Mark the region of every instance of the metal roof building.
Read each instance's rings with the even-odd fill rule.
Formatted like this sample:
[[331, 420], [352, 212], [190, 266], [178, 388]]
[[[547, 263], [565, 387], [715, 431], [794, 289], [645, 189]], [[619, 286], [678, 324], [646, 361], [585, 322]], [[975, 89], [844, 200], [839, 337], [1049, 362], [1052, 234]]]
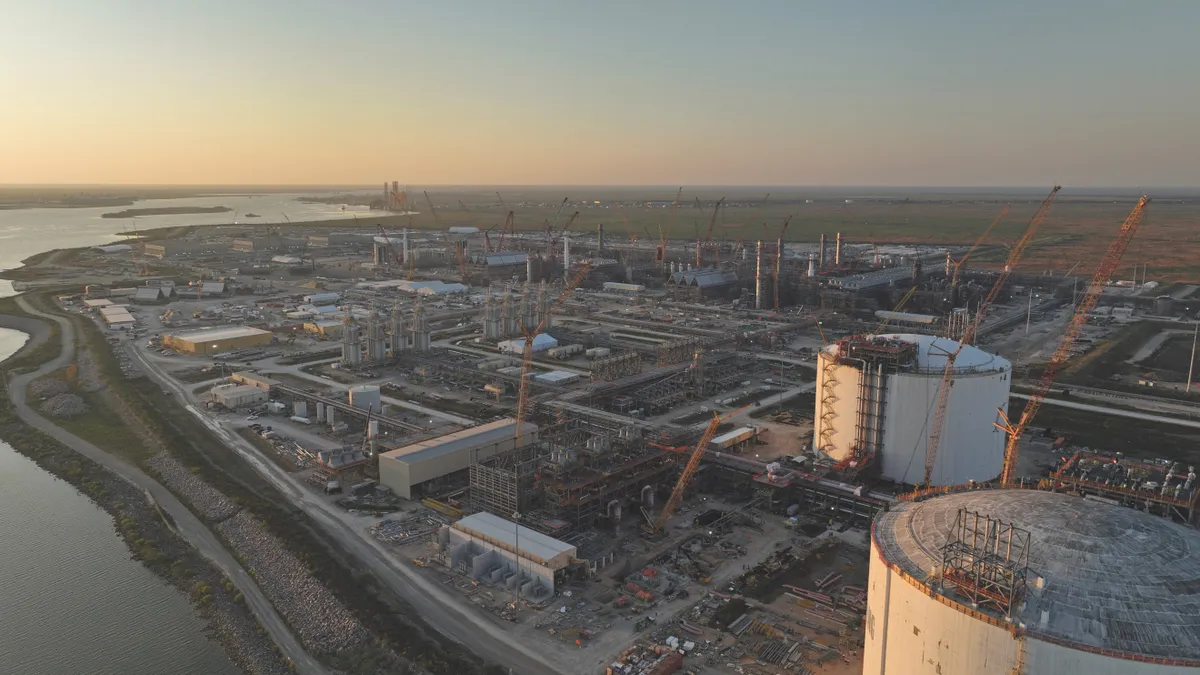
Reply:
[[164, 336], [163, 345], [181, 353], [202, 354], [209, 354], [258, 346], [270, 345], [274, 335], [268, 331], [244, 326], [231, 326], [193, 331]]
[[538, 427], [530, 423], [523, 424], [521, 438], [515, 438], [516, 421], [510, 418], [463, 430], [385, 451], [379, 454], [379, 470], [380, 482], [390, 488], [396, 495], [408, 499], [420, 494], [425, 484], [467, 470], [472, 462], [536, 441]]
[[677, 285], [694, 286], [704, 289], [717, 287], [730, 284], [737, 281], [736, 271], [728, 270], [723, 271], [709, 268], [694, 270], [683, 270], [672, 273], [669, 281]]
[[1032, 490], [996, 489], [967, 491], [914, 502], [900, 502], [879, 516], [873, 525], [863, 672], [872, 675], [955, 673], [993, 675], [1057, 673], [1181, 675], [1200, 672], [1200, 531], [1128, 508], [1070, 495]]
[[488, 512], [481, 512], [466, 517], [451, 525], [448, 532], [448, 541], [455, 566], [465, 563], [474, 578], [499, 584], [511, 589], [520, 584], [522, 594], [530, 598], [552, 594], [557, 579], [578, 555], [576, 547]]
[[[523, 353], [525, 342], [525, 338], [519, 338], [498, 343], [497, 347], [501, 353], [519, 354]], [[557, 346], [558, 344], [556, 339], [549, 335], [544, 333], [540, 333], [533, 338], [533, 352], [543, 351]]]

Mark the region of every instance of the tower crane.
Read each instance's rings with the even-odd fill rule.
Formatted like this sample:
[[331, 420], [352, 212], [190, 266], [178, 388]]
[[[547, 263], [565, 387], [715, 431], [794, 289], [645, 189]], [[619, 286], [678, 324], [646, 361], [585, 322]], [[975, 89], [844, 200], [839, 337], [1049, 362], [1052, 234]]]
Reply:
[[[789, 215], [785, 220], [777, 239], [777, 247], [774, 272], [774, 309], [777, 314], [780, 310], [780, 279], [783, 245], [784, 238], [788, 227], [793, 216]], [[764, 198], [764, 205], [767, 199]]]
[[723, 416], [719, 416], [715, 413], [692, 452], [667, 502], [663, 508], [654, 524], [648, 530], [648, 534], [655, 534], [662, 531], [663, 527], [682, 500], [687, 487], [698, 468], [705, 453], [706, 447], [716, 435], [717, 430], [722, 422], [747, 410], [751, 406], [747, 406], [728, 413]]
[[576, 274], [564, 287], [562, 292], [550, 307], [540, 321], [538, 325], [530, 329], [518, 321], [519, 328], [525, 336], [523, 347], [521, 374], [516, 412], [515, 437], [519, 439], [522, 434], [528, 399], [528, 382], [532, 363], [534, 338], [545, 330], [550, 317], [557, 309], [572, 293], [590, 270], [590, 261], [584, 263]]
[[1071, 355], [1071, 350], [1090, 313], [1095, 307], [1117, 268], [1129, 244], [1141, 223], [1145, 209], [1151, 200], [1148, 196], [1143, 195], [1123, 223], [1116, 238], [1110, 245], [1098, 266], [1050, 360], [1045, 369], [1034, 391], [1029, 397], [1016, 424], [1010, 422], [1002, 409], [998, 409], [1001, 421], [995, 425], [1008, 434], [1005, 449], [1001, 481], [1002, 485], [1009, 485], [1013, 480], [1022, 435], [1042, 404], [1058, 372]]
[[1010, 251], [1004, 267], [996, 281], [981, 304], [973, 321], [968, 324], [954, 352], [945, 351], [946, 362], [936, 404], [926, 455], [922, 487], [929, 488], [947, 412], [950, 391], [952, 387], [956, 359], [966, 345], [972, 344], [987, 310], [1005, 285], [1013, 269], [1019, 262], [1029, 244], [1033, 239], [1061, 187], [1056, 184], [1032, 218], [1023, 234]]

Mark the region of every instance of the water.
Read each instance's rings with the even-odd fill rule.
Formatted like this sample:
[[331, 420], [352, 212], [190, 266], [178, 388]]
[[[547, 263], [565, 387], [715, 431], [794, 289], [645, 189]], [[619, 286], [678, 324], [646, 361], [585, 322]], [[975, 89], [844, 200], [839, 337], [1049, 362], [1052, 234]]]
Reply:
[[[125, 207], [23, 209], [0, 210], [0, 269], [16, 268], [21, 260], [37, 253], [52, 249], [105, 244], [117, 240], [116, 233], [174, 226], [238, 223], [250, 226], [319, 220], [369, 218], [369, 214], [361, 211], [343, 211], [336, 205], [308, 204], [297, 201], [298, 194], [268, 194], [246, 196], [236, 195], [171, 199], [142, 200]], [[136, 218], [104, 219], [102, 214], [130, 209], [184, 207], [207, 207], [224, 206], [235, 210], [231, 212], [191, 215], [141, 216]], [[335, 193], [305, 194], [305, 196], [330, 196]], [[259, 218], [244, 218], [247, 213], [258, 214]]]
[[[203, 625], [186, 598], [131, 558], [113, 528], [112, 519], [81, 494], [0, 442], [0, 595], [0, 675], [57, 675], [64, 672], [92, 675], [235, 675], [239, 672], [220, 647], [203, 636]], [[131, 219], [100, 219], [100, 215], [118, 208], [0, 210], [0, 268], [17, 267], [22, 259], [50, 249], [112, 242], [114, 233], [130, 229]], [[224, 205], [265, 216], [250, 223], [282, 221], [282, 212], [294, 221], [351, 216], [332, 206], [299, 204], [289, 194], [255, 197], [219, 197], [138, 202], [133, 208], [163, 206]], [[233, 213], [138, 218], [138, 227], [231, 222]], [[24, 344], [25, 334], [0, 328], [0, 360]]]

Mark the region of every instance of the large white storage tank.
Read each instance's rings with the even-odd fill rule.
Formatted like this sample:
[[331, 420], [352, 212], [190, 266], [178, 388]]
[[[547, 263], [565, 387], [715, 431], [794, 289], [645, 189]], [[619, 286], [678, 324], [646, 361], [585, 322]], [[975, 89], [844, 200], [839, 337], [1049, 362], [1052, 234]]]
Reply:
[[349, 388], [349, 393], [348, 400], [351, 405], [360, 409], [372, 411], [377, 414], [382, 411], [381, 391], [379, 386], [373, 385], [356, 385]]
[[[873, 526], [867, 612], [865, 622], [864, 675], [1058, 675], [1077, 672], [1089, 675], [1179, 675], [1200, 673], [1200, 531], [1136, 510], [1064, 494], [1018, 489], [989, 489], [935, 497], [919, 502], [902, 502], [880, 515]], [[944, 551], [973, 549], [988, 552], [975, 599], [970, 586], [951, 583], [953, 572], [985, 558], [964, 556], [950, 565]], [[1004, 572], [988, 575], [1002, 570], [1026, 575], [1005, 611], [984, 596], [1005, 596]], [[967, 542], [960, 548], [952, 537], [960, 511], [968, 517]], [[1016, 544], [1009, 547], [1009, 527], [1014, 528]]]
[[[818, 355], [814, 448], [837, 461], [855, 454], [873, 455], [883, 478], [902, 483], [921, 484], [930, 433], [948, 354], [958, 349], [958, 341], [926, 335], [896, 334], [875, 336], [853, 336], [829, 345]], [[1008, 360], [972, 346], [964, 346], [955, 360], [955, 370], [941, 441], [931, 476], [932, 485], [952, 485], [988, 481], [998, 476], [1002, 470], [1004, 435], [994, 427], [998, 408], [1007, 412], [1012, 367]]]

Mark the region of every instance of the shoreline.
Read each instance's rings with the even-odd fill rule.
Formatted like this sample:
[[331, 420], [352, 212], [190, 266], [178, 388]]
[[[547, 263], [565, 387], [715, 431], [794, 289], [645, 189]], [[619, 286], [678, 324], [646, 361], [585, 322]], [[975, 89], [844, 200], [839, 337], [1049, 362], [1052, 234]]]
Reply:
[[[149, 495], [127, 480], [27, 424], [16, 415], [8, 388], [0, 389], [0, 438], [18, 454], [33, 462], [38, 468], [67, 483], [112, 518], [113, 528], [135, 561], [139, 562], [187, 599], [193, 611], [205, 624], [204, 637], [220, 647], [226, 656], [239, 670], [250, 675], [283, 675], [291, 670], [229, 579], [177, 532], [176, 524]], [[54, 333], [43, 321], [32, 317], [5, 313], [0, 315], [0, 327], [18, 331], [31, 336], [24, 345], [0, 363], [6, 375], [16, 369], [35, 368], [41, 365], [28, 363], [39, 351]]]

